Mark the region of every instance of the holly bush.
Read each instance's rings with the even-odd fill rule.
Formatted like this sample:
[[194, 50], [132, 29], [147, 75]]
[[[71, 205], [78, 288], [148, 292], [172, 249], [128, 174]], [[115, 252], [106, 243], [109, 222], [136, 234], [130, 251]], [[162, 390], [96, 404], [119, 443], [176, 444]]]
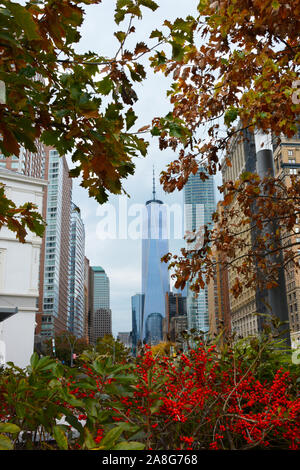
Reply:
[[147, 344], [136, 358], [122, 358], [113, 361], [111, 356], [83, 354], [76, 367], [71, 368], [50, 357], [39, 358], [36, 353], [32, 356], [30, 365], [22, 370], [10, 362], [0, 375], [0, 448], [5, 449], [30, 449], [165, 450], [205, 450], [223, 449], [227, 450], [270, 449], [300, 449], [299, 415], [300, 411], [299, 385], [299, 366], [291, 362], [291, 351], [282, 350], [274, 339], [266, 336], [251, 341], [219, 343], [200, 336], [192, 340], [176, 354], [155, 355]]

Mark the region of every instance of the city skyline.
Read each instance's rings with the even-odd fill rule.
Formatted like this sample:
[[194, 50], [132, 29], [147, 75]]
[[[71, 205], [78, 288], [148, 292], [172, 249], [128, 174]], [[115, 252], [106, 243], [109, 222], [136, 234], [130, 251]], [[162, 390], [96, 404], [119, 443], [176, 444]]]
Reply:
[[[100, 219], [99, 215], [99, 207], [104, 210], [106, 204], [100, 207], [96, 201], [88, 197], [87, 190], [80, 186], [80, 180], [76, 178], [73, 182], [73, 201], [80, 207], [87, 234], [86, 239], [86, 255], [90, 260], [90, 264], [104, 266], [110, 278], [111, 288], [111, 304], [113, 324], [113, 332], [116, 337], [119, 331], [127, 331], [131, 322], [131, 296], [141, 292], [140, 270], [142, 255], [141, 245], [138, 240], [111, 239], [101, 240], [97, 239], [97, 225]], [[125, 196], [129, 205], [137, 204], [144, 205], [146, 198], [152, 191], [152, 170], [154, 164], [157, 177], [156, 189], [158, 198], [162, 199], [166, 205], [178, 204], [183, 205], [183, 192], [165, 193], [159, 183], [159, 175], [177, 155], [170, 148], [160, 152], [158, 140], [149, 136], [150, 143], [147, 158], [134, 158], [135, 174], [128, 177], [124, 182], [124, 188], [130, 197]], [[95, 6], [86, 7], [86, 17], [81, 29], [82, 39], [78, 45], [78, 51], [97, 50], [103, 55], [109, 57], [119, 46], [117, 39], [111, 36], [111, 32], [114, 28], [114, 13], [109, 3], [103, 3], [100, 9]], [[170, 105], [166, 92], [172, 80], [154, 73], [145, 60], [144, 66], [150, 79], [141, 86], [135, 83], [136, 91], [140, 98], [139, 102], [134, 105], [135, 112], [139, 116], [136, 122], [137, 129], [151, 122], [153, 118], [160, 115], [165, 116], [170, 110]], [[181, 2], [173, 9], [173, 0], [164, 0], [164, 4], [155, 12], [144, 10], [143, 27], [138, 23], [136, 29], [137, 39], [141, 40], [154, 29], [154, 25], [159, 24], [167, 17], [174, 20], [178, 17], [184, 17], [191, 13], [191, 5]], [[172, 239], [168, 247], [171, 252], [178, 253], [183, 244], [181, 240]], [[116, 207], [117, 212], [120, 196], [110, 195], [108, 202]], [[95, 45], [95, 37], [98, 33], [98, 26], [101, 21], [102, 28], [101, 43]], [[221, 173], [214, 180], [215, 188], [217, 194], [217, 186], [221, 184]], [[73, 167], [70, 155], [68, 156], [69, 166]]]

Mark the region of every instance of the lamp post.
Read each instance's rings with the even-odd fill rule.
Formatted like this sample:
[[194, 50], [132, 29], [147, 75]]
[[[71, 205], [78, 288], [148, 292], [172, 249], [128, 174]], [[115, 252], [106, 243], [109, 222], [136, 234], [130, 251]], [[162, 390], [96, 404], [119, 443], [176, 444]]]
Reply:
[[67, 340], [69, 344], [71, 353], [70, 360], [70, 366], [73, 367], [73, 362], [74, 348], [76, 343], [78, 339], [77, 337], [74, 337], [74, 341], [72, 343], [69, 335], [65, 333], [64, 336]]

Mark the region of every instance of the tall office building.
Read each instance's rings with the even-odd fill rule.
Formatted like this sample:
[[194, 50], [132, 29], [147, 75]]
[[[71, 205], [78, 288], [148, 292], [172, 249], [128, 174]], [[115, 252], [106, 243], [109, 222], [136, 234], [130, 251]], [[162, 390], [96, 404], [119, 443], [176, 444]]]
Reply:
[[[244, 287], [242, 294], [236, 298], [230, 291], [235, 282], [236, 274], [232, 269], [228, 269], [228, 282], [231, 325], [231, 330], [239, 336], [244, 337], [258, 334], [259, 328], [259, 317], [255, 314], [260, 313], [265, 313], [265, 307], [260, 301], [260, 294], [254, 287]], [[227, 160], [223, 160], [221, 169], [222, 173], [223, 184], [229, 181], [236, 181], [243, 172], [247, 171], [256, 173], [256, 153], [254, 137], [248, 130], [244, 130], [242, 137], [238, 134], [231, 139], [228, 151], [226, 155]], [[244, 226], [245, 231], [244, 242], [245, 249], [240, 249], [240, 256], [246, 253], [247, 249], [252, 243], [254, 234], [250, 231], [246, 232], [247, 226]], [[238, 202], [234, 199], [229, 208], [233, 208], [238, 207]], [[234, 221], [237, 225], [241, 222], [237, 217]], [[226, 163], [230, 160], [230, 166]]]
[[144, 298], [144, 294], [137, 294], [131, 297], [132, 317], [132, 350], [134, 355], [136, 355], [137, 349], [139, 342], [142, 342], [142, 328], [143, 320]]
[[90, 271], [90, 341], [95, 344], [98, 338], [100, 338], [108, 334], [112, 335], [112, 322], [110, 306], [110, 284], [109, 279], [104, 269], [99, 266], [91, 266]]
[[37, 151], [33, 153], [21, 147], [19, 157], [13, 156], [6, 158], [0, 154], [0, 166], [30, 177], [47, 180], [48, 184], [44, 193], [43, 210], [42, 215], [47, 224], [41, 247], [39, 268], [39, 298], [37, 302], [38, 311], [37, 316], [36, 343], [39, 343], [42, 337], [48, 337], [67, 329], [67, 322], [69, 306], [68, 269], [69, 262], [70, 222], [70, 212], [72, 184], [67, 163], [65, 157], [60, 157], [58, 153], [54, 148], [46, 146], [38, 140], [35, 141]]
[[[182, 293], [167, 292], [165, 299], [165, 305], [166, 311], [164, 323], [164, 340], [169, 338], [174, 342], [179, 331], [179, 325], [185, 325], [184, 329], [188, 328], [187, 327], [187, 312], [186, 297], [181, 294]], [[185, 320], [181, 318], [178, 317], [185, 317]]]
[[65, 157], [60, 157], [57, 151], [52, 148], [48, 148], [48, 173], [47, 210], [45, 219], [47, 223], [46, 231], [44, 237], [44, 251], [42, 254], [40, 266], [40, 291], [37, 321], [36, 335], [42, 337], [50, 337], [67, 329], [67, 323], [69, 308], [69, 268], [70, 246], [70, 219], [72, 188], [72, 181], [69, 175], [69, 170]]
[[147, 202], [143, 216], [142, 238], [142, 292], [144, 296], [143, 321], [142, 328], [142, 340], [149, 344], [156, 344], [163, 340], [163, 319], [165, 316], [165, 295], [169, 290], [169, 276], [167, 263], [161, 263], [161, 258], [168, 253], [168, 238], [167, 215], [167, 209], [163, 202], [156, 198], [154, 174], [153, 175], [153, 198]]
[[[300, 175], [300, 128], [297, 133], [291, 140], [282, 136], [280, 144], [277, 147], [274, 152], [275, 173], [288, 187], [290, 184], [290, 179], [291, 175]], [[291, 263], [286, 266], [285, 275], [285, 280], [287, 297], [289, 320], [291, 344], [293, 348], [299, 348], [300, 344], [300, 273], [296, 270], [294, 265]], [[290, 239], [290, 243], [295, 243], [295, 249], [299, 257], [300, 253], [300, 217], [297, 215], [296, 225]]]
[[117, 336], [117, 340], [125, 346], [126, 348], [131, 349], [132, 349], [132, 333], [130, 332], [119, 332]]
[[[220, 334], [222, 332], [225, 337], [230, 334], [231, 328], [230, 305], [229, 299], [228, 278], [228, 269], [226, 264], [224, 255], [215, 249], [214, 254], [215, 268], [214, 277], [208, 284], [208, 298], [209, 320], [209, 331], [212, 336]], [[221, 201], [219, 201], [216, 210], [218, 214], [222, 214], [224, 210]]]
[[70, 244], [69, 275], [69, 305], [68, 330], [78, 337], [83, 339], [85, 328], [85, 294], [84, 290], [85, 272], [85, 257], [84, 253], [85, 249], [85, 231], [83, 222], [81, 218], [80, 209], [72, 202], [71, 209], [71, 221]]
[[[184, 188], [185, 214], [185, 230], [190, 232], [197, 231], [202, 227], [211, 223], [212, 214], [215, 210], [215, 200], [214, 181], [212, 175], [207, 175], [209, 178], [203, 181], [199, 176], [200, 172], [205, 172], [204, 168], [200, 167], [198, 171], [195, 175], [191, 174]], [[207, 332], [209, 328], [208, 301], [207, 287], [199, 292], [197, 298], [188, 285], [187, 294], [187, 308], [188, 330], [195, 329]], [[193, 249], [193, 243], [187, 243], [187, 250]]]
[[90, 274], [89, 276], [90, 267], [89, 263], [89, 259], [85, 256], [84, 261], [84, 332], [83, 336], [86, 340], [88, 343], [89, 339], [89, 288], [90, 290], [89, 282]]
[[[294, 292], [296, 292], [296, 284], [284, 283], [284, 275], [282, 269], [278, 271], [279, 288], [273, 292], [269, 289], [262, 290], [255, 287], [245, 287], [242, 293], [236, 299], [230, 291], [235, 281], [236, 273], [232, 269], [228, 269], [228, 279], [231, 325], [231, 330], [243, 338], [257, 334], [262, 330], [265, 319], [263, 315], [272, 313], [278, 315], [281, 320], [288, 317], [286, 299], [286, 290], [292, 292], [288, 294], [289, 311], [291, 315], [294, 303]], [[261, 155], [256, 148], [254, 135], [247, 130], [243, 130], [242, 136], [237, 135], [232, 139], [226, 156], [230, 161], [230, 166], [223, 160], [222, 168], [223, 183], [237, 180], [244, 171], [257, 173], [262, 171], [265, 155]], [[275, 175], [281, 177], [288, 185], [288, 179], [285, 175], [297, 174], [297, 146], [299, 142], [299, 136], [293, 141], [282, 138], [279, 146], [273, 141], [273, 155], [269, 153], [270, 157], [269, 162], [273, 168], [273, 157], [275, 160]], [[240, 261], [236, 261], [235, 266], [243, 262], [243, 255], [247, 254], [250, 245], [254, 251], [256, 248], [258, 235], [262, 236], [257, 227], [250, 231], [250, 225], [244, 225], [244, 248], [240, 247], [239, 254]], [[239, 206], [238, 201], [234, 198], [229, 207], [234, 208]], [[241, 217], [237, 215], [232, 220], [238, 227]], [[296, 319], [290, 315], [290, 325]], [[296, 334], [299, 323], [293, 325]], [[290, 274], [286, 272], [286, 281]], [[255, 266], [257, 271], [259, 275], [259, 267]], [[293, 156], [293, 151], [296, 158], [288, 158]]]
[[46, 164], [47, 154], [47, 147], [41, 142], [37, 139], [35, 143], [37, 150], [38, 151], [34, 153], [27, 150], [23, 147], [20, 148], [20, 153], [18, 157], [14, 155], [6, 158], [4, 155], [0, 154], [0, 167], [6, 168], [28, 176], [40, 179], [45, 179]]

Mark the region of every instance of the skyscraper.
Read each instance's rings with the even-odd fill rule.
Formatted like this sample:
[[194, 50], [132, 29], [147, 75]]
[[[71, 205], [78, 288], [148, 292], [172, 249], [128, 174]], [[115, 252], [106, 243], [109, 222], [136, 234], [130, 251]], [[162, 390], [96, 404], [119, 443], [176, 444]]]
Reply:
[[[229, 297], [228, 276], [228, 268], [225, 262], [225, 255], [220, 251], [214, 248], [214, 259], [215, 263], [214, 276], [208, 284], [208, 297], [210, 335], [217, 335], [223, 332], [225, 336], [230, 334], [231, 328], [230, 301]], [[222, 205], [222, 201], [218, 201], [216, 211], [221, 216], [224, 212], [224, 206]], [[217, 224], [213, 227], [217, 229]]]
[[67, 324], [69, 305], [69, 294], [70, 218], [72, 187], [72, 181], [69, 175], [69, 170], [65, 157], [60, 157], [56, 150], [49, 148], [47, 206], [46, 219], [47, 225], [44, 237], [44, 251], [41, 258], [39, 307], [37, 317], [37, 325], [36, 334], [46, 338], [67, 329]]
[[143, 216], [142, 241], [142, 292], [144, 296], [143, 321], [142, 330], [142, 339], [147, 343], [155, 344], [159, 342], [163, 339], [163, 335], [162, 326], [165, 315], [165, 295], [169, 290], [169, 276], [167, 264], [161, 262], [161, 257], [168, 253], [167, 209], [163, 202], [156, 199], [155, 181], [153, 173], [153, 196], [151, 200], [147, 201]]
[[131, 297], [132, 315], [132, 350], [134, 355], [136, 354], [138, 342], [142, 340], [142, 330], [143, 318], [144, 298], [144, 294], [137, 294]]
[[89, 288], [90, 290], [89, 281], [89, 273], [90, 269], [89, 260], [85, 255], [84, 262], [84, 337], [88, 342], [89, 340]]
[[110, 304], [110, 284], [109, 279], [104, 269], [100, 266], [90, 266], [90, 287], [91, 291], [90, 300], [90, 342], [97, 343], [97, 338], [102, 337], [107, 334], [112, 334], [112, 328]]
[[68, 330], [76, 336], [81, 338], [84, 336], [85, 324], [85, 301], [84, 292], [85, 270], [85, 258], [84, 254], [85, 244], [85, 234], [84, 225], [80, 213], [80, 209], [72, 202], [71, 221], [70, 246], [69, 281], [69, 305]]
[[44, 179], [45, 177], [46, 164], [47, 154], [47, 146], [37, 139], [36, 139], [35, 143], [37, 152], [33, 153], [23, 147], [20, 148], [20, 153], [18, 157], [14, 155], [6, 157], [0, 153], [0, 166], [34, 178]]
[[[200, 227], [211, 223], [212, 214], [215, 210], [215, 202], [214, 181], [212, 175], [207, 175], [209, 178], [203, 181], [200, 177], [200, 172], [205, 172], [204, 168], [200, 167], [195, 175], [191, 174], [184, 188], [185, 212], [185, 229], [190, 232], [194, 231], [198, 231]], [[188, 329], [195, 329], [207, 332], [209, 328], [208, 301], [207, 287], [201, 290], [197, 298], [188, 285], [187, 296], [187, 307]], [[187, 243], [187, 249], [193, 249], [193, 244]]]
[[[166, 339], [170, 338], [173, 342], [176, 337], [174, 329], [175, 326], [178, 321], [179, 317], [185, 317], [187, 319], [186, 301], [186, 297], [181, 294], [183, 293], [167, 292], [165, 298], [165, 303], [166, 313], [164, 325], [164, 338]], [[182, 318], [180, 320], [183, 324], [184, 322]]]

